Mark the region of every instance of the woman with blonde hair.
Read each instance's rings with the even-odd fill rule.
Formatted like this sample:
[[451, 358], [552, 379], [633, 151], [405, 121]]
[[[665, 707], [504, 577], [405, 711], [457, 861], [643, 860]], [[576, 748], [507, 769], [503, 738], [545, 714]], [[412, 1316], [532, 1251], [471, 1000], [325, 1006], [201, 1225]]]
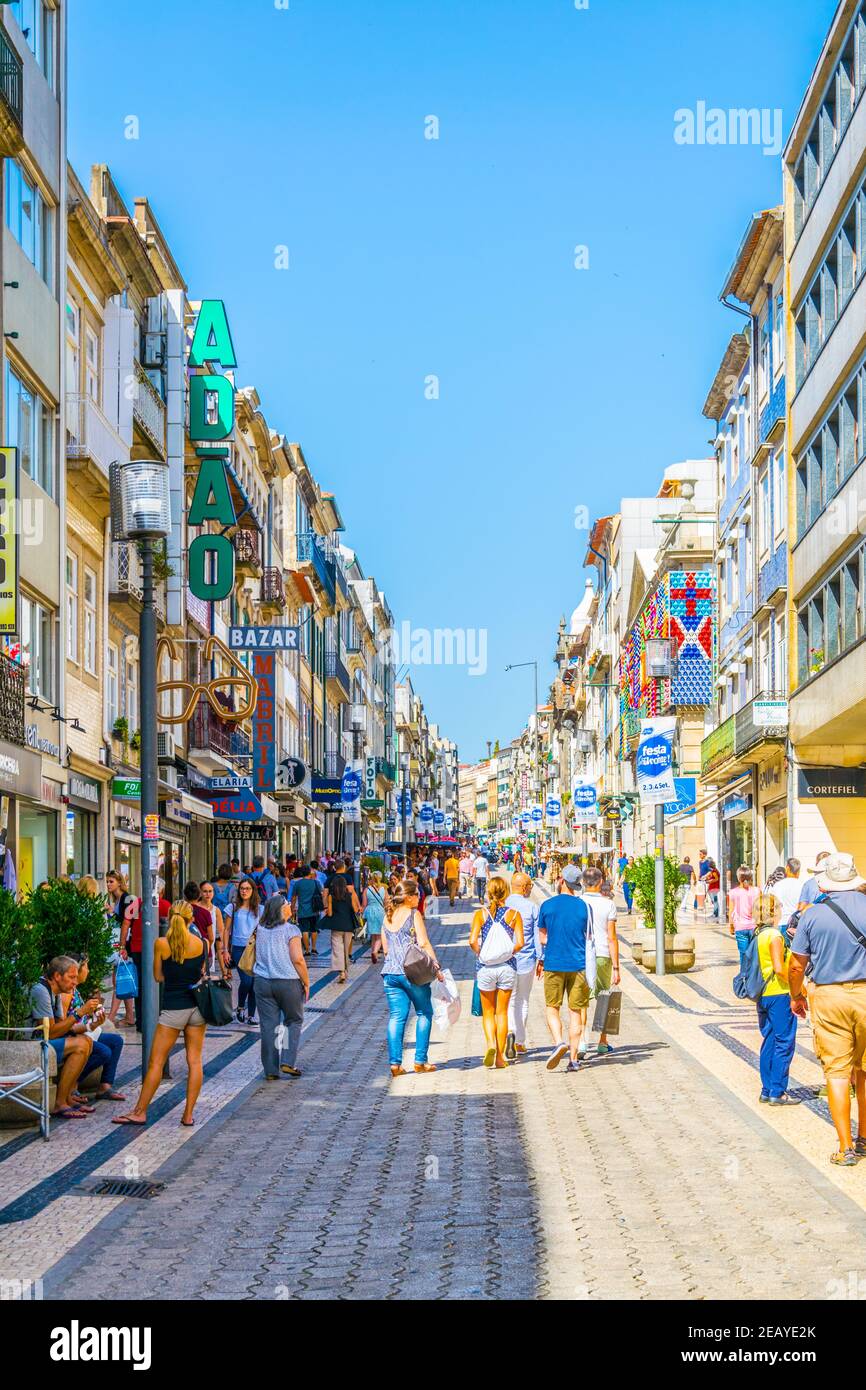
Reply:
[[436, 1067], [427, 1060], [433, 1015], [431, 986], [413, 984], [403, 971], [406, 952], [412, 943], [433, 957], [438, 972], [438, 962], [428, 937], [423, 917], [418, 909], [419, 893], [417, 881], [408, 875], [385, 898], [381, 940], [385, 961], [381, 972], [389, 1014], [387, 1035], [391, 1077], [406, 1075], [403, 1063], [403, 1041], [410, 1008], [414, 1007], [416, 1015], [415, 1056], [414, 1071], [420, 1073], [436, 1071]]
[[146, 1125], [148, 1106], [156, 1092], [163, 1074], [164, 1065], [179, 1035], [183, 1032], [187, 1063], [187, 1081], [186, 1100], [181, 1125], [190, 1126], [194, 1123], [193, 1112], [203, 1080], [202, 1052], [206, 1028], [205, 1019], [199, 1011], [192, 991], [198, 985], [207, 967], [206, 945], [200, 935], [189, 930], [193, 916], [191, 903], [181, 902], [173, 905], [166, 936], [157, 938], [154, 946], [153, 971], [155, 980], [164, 986], [163, 999], [146, 1073], [138, 1099], [132, 1111], [114, 1118], [114, 1124]]
[[386, 891], [383, 884], [383, 874], [379, 871], [374, 869], [364, 890], [361, 901], [361, 907], [371, 947], [371, 960], [374, 965], [378, 962], [381, 946], [380, 938], [385, 911]]
[[84, 895], [95, 897], [100, 896], [100, 890], [96, 879], [89, 875], [84, 875], [78, 880], [77, 887], [78, 892]]
[[510, 886], [503, 877], [493, 876], [487, 884], [487, 906], [475, 910], [468, 944], [477, 957], [476, 978], [481, 997], [483, 1030], [487, 1044], [483, 1065], [500, 1069], [509, 1066], [505, 1056], [508, 1031], [508, 1010], [510, 998], [516, 982], [516, 955], [524, 947], [524, 931], [522, 917], [516, 910], [505, 908]]

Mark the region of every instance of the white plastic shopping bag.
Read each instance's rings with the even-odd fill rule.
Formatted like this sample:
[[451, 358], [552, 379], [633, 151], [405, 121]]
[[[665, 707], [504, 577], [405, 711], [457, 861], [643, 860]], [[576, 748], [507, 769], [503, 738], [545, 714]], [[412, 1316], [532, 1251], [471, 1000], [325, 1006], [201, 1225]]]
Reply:
[[433, 981], [431, 987], [434, 1015], [434, 1022], [439, 1030], [443, 1032], [458, 1022], [461, 1015], [461, 1003], [458, 990], [451, 970], [445, 970], [441, 981], [437, 979]]

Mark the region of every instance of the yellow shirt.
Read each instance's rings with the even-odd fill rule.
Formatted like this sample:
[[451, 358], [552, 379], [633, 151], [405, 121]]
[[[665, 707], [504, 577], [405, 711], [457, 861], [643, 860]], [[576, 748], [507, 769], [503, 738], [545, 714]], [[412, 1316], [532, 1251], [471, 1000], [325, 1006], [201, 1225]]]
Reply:
[[772, 926], [759, 929], [757, 936], [758, 957], [764, 978], [767, 982], [762, 998], [780, 995], [788, 995], [790, 991], [787, 982], [774, 972], [770, 948], [771, 942], [774, 935], [781, 939], [781, 934], [776, 926]]
[[459, 877], [460, 873], [460, 864], [458, 860], [452, 856], [445, 860], [444, 869], [444, 876], [446, 880]]

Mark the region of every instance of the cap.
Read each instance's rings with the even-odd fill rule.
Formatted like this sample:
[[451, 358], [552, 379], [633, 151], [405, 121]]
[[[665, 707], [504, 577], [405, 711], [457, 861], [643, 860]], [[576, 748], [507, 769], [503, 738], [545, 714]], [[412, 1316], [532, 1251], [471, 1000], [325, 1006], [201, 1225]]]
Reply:
[[580, 886], [582, 881], [582, 874], [579, 867], [572, 865], [567, 865], [562, 872], [562, 880], [571, 887]]

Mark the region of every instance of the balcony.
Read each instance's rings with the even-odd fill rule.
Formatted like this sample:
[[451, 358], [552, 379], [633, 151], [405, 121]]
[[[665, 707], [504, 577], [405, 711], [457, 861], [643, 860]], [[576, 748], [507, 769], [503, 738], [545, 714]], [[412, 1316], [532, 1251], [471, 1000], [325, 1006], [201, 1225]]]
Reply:
[[377, 777], [381, 777], [393, 784], [396, 784], [397, 774], [397, 769], [396, 764], [381, 757], [376, 757], [376, 773]]
[[125, 459], [128, 453], [127, 447], [91, 396], [67, 396], [66, 411], [67, 444], [66, 451], [69, 472], [76, 474], [76, 492], [83, 495], [104, 514], [108, 513], [109, 482], [109, 467], [113, 462]]
[[25, 689], [27, 677], [26, 669], [21, 663], [14, 661], [0, 651], [0, 739], [21, 746], [25, 746]]
[[225, 770], [226, 763], [236, 759], [245, 760], [250, 752], [250, 738], [236, 724], [220, 719], [207, 701], [200, 700], [193, 713], [188, 726], [189, 756], [197, 762], [199, 768], [214, 774]]
[[365, 660], [364, 651], [358, 636], [354, 635], [347, 640], [344, 648], [347, 659], [348, 668], [350, 673], [352, 674], [365, 668]]
[[703, 780], [733, 758], [735, 753], [735, 716], [731, 716], [704, 738], [701, 744], [701, 774]]
[[286, 598], [281, 567], [264, 567], [262, 575], [259, 604], [262, 614], [266, 616], [279, 616], [286, 610]]
[[324, 608], [333, 613], [336, 601], [336, 588], [335, 565], [328, 543], [325, 538], [312, 531], [300, 532], [296, 537], [297, 563], [301, 570], [312, 576], [323, 600]]
[[351, 690], [351, 680], [348, 670], [336, 650], [325, 651], [324, 664], [325, 677], [337, 683], [337, 693], [344, 696], [345, 701], [349, 701]]
[[256, 577], [262, 573], [262, 567], [260, 553], [260, 538], [258, 530], [243, 528], [236, 531], [232, 541], [235, 557], [236, 571], [238, 575]]
[[164, 460], [166, 453], [166, 414], [165, 405], [161, 397], [150, 381], [144, 369], [139, 362], [134, 361], [134, 373], [136, 389], [133, 399], [133, 419]]
[[5, 34], [0, 29], [0, 156], [15, 156], [23, 147], [23, 63], [9, 43]]
[[141, 610], [143, 602], [143, 584], [141, 559], [136, 545], [131, 542], [117, 542], [112, 544], [109, 572], [109, 601], [123, 610], [126, 617], [131, 620], [136, 619]]
[[346, 759], [342, 754], [336, 751], [329, 751], [324, 756], [325, 776], [333, 778], [341, 778], [346, 766]]
[[[787, 700], [787, 695], [783, 692], [768, 692], [758, 695], [735, 714], [735, 729], [734, 750], [737, 757], [741, 757], [762, 745], [776, 745], [785, 740], [787, 733], [787, 726], [769, 726], [756, 723], [754, 719], [754, 706], [756, 701], [779, 700]], [[775, 746], [770, 751], [776, 752]]]
[[758, 427], [759, 443], [763, 444], [776, 432], [780, 422], [784, 422], [786, 398], [786, 379], [783, 375], [773, 390], [768, 402], [760, 414]]
[[787, 562], [788, 558], [787, 545], [783, 542], [768, 561], [760, 569], [758, 575], [758, 607], [763, 608], [772, 604], [775, 598], [787, 588]]

